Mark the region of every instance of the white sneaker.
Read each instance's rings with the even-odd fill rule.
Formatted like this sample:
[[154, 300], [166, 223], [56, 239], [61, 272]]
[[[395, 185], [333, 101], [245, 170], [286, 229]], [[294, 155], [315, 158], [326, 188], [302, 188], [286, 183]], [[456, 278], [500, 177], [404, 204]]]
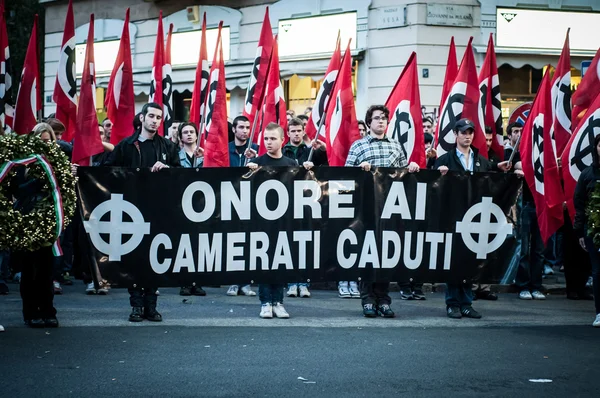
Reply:
[[554, 271], [552, 267], [548, 265], [544, 265], [543, 275], [554, 275]]
[[266, 303], [261, 305], [260, 317], [264, 319], [268, 319], [273, 318], [273, 308], [271, 304], [270, 303]]
[[546, 296], [542, 293], [541, 292], [536, 290], [531, 293], [532, 298], [536, 300], [545, 300], [546, 298]]
[[90, 295], [98, 293], [97, 292], [93, 282], [92, 282], [88, 284], [86, 288], [86, 294]]
[[286, 293], [287, 297], [297, 297], [298, 295], [298, 286], [296, 285], [291, 285]]
[[347, 285], [339, 285], [338, 287], [339, 297], [342, 298], [350, 298], [352, 297]]
[[352, 298], [360, 298], [360, 291], [359, 291], [357, 282], [349, 282], [349, 292]]
[[590, 276], [587, 281], [586, 283], [586, 287], [591, 288], [593, 287], [593, 278]]
[[532, 300], [532, 295], [529, 291], [525, 290], [524, 290], [519, 293], [519, 298], [523, 300]]
[[250, 296], [256, 296], [256, 292], [255, 292], [252, 290], [250, 285], [246, 285], [241, 288], [241, 290], [243, 295]]
[[239, 286], [237, 285], [231, 285], [228, 290], [226, 294], [229, 296], [237, 296], [238, 294]]
[[595, 319], [592, 325], [594, 327], [599, 327], [600, 329], [600, 314], [597, 314]]
[[275, 317], [282, 318], [289, 318], [289, 314], [285, 309], [282, 303], [276, 303], [272, 308], [273, 314]]
[[[4, 332], [5, 330], [3, 326], [1, 324], [0, 326], [0, 332]], [[600, 319], [599, 317], [598, 319]], [[600, 326], [600, 323], [599, 324]]]
[[300, 286], [299, 287], [299, 296], [303, 298], [307, 298], [311, 297], [311, 294], [308, 289], [307, 286], [302, 285]]

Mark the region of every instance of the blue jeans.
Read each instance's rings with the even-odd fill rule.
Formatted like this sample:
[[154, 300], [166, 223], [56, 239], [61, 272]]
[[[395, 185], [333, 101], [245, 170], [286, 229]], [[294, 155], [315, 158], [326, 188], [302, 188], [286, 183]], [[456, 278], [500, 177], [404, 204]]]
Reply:
[[535, 205], [531, 203], [524, 203], [521, 213], [521, 220], [520, 229], [521, 241], [520, 260], [516, 278], [516, 285], [522, 290], [528, 290], [533, 291], [542, 289], [543, 255], [544, 247], [539, 229]]
[[293, 286], [296, 286], [301, 287], [299, 286], [304, 286], [308, 288], [310, 285], [310, 283], [288, 283], [287, 287], [288, 289]]
[[460, 284], [447, 284], [446, 287], [445, 298], [447, 307], [452, 307], [454, 306], [463, 308], [466, 307], [471, 306], [473, 298], [472, 286], [469, 284], [462, 283]]
[[261, 304], [265, 304], [269, 303], [274, 304], [278, 303], [283, 303], [283, 290], [286, 286], [282, 284], [259, 284], [259, 297]]
[[585, 237], [585, 241], [587, 250], [590, 257], [591, 264], [592, 268], [593, 290], [596, 314], [600, 314], [600, 256], [598, 252], [598, 248], [594, 246], [593, 238], [589, 237]]

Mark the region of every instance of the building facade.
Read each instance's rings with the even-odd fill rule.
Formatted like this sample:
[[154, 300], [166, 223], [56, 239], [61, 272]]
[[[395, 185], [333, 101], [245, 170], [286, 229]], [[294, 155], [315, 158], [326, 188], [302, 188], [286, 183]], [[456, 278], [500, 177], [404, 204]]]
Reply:
[[[199, 48], [202, 13], [207, 12], [209, 62], [212, 58], [218, 22], [224, 20], [223, 42], [225, 51], [229, 114], [232, 119], [242, 112], [245, 92], [254, 59], [263, 18], [268, 6], [273, 34], [278, 34], [281, 70], [288, 107], [299, 112], [312, 105], [332, 53], [339, 29], [343, 48], [351, 38], [357, 115], [361, 120], [369, 104], [385, 102], [412, 51], [417, 53], [423, 115], [437, 117], [450, 39], [454, 35], [459, 63], [468, 41], [472, 36], [478, 67], [484, 59], [489, 35], [494, 35], [501, 86], [504, 114], [508, 115], [517, 105], [533, 99], [546, 64], [556, 65], [567, 29], [571, 28], [571, 45], [572, 83], [575, 88], [581, 76], [582, 62], [591, 60], [600, 45], [600, 36], [591, 34], [591, 28], [600, 22], [600, 0], [442, 0], [417, 2], [406, 0], [314, 0], [246, 1], [74, 0], [78, 66], [83, 62], [90, 12], [95, 14], [95, 54], [99, 92], [97, 106], [101, 114], [103, 106], [103, 96], [118, 48], [126, 8], [131, 7], [130, 30], [136, 102], [140, 108], [148, 99], [159, 10], [163, 10], [165, 32], [171, 22], [174, 27], [172, 58], [175, 119], [187, 118]], [[55, 108], [52, 98], [67, 6], [67, 1], [39, 0], [46, 5], [44, 84], [44, 115], [50, 114]]]

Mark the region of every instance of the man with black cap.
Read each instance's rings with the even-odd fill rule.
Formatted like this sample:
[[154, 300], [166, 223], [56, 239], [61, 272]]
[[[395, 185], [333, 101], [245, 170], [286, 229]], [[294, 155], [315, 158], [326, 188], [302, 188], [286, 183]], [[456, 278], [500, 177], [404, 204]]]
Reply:
[[[454, 132], [456, 136], [456, 142], [455, 149], [448, 152], [437, 159], [434, 169], [439, 170], [443, 176], [449, 171], [470, 172], [484, 172], [496, 170], [507, 171], [511, 168], [508, 161], [497, 163], [491, 163], [479, 153], [477, 149], [471, 146], [474, 137], [475, 127], [471, 120], [463, 118], [457, 121], [454, 127]], [[470, 284], [465, 283], [459, 284], [452, 284], [448, 283], [446, 289], [446, 296], [447, 316], [454, 319], [465, 317], [479, 319], [482, 315], [472, 308], [473, 292]]]

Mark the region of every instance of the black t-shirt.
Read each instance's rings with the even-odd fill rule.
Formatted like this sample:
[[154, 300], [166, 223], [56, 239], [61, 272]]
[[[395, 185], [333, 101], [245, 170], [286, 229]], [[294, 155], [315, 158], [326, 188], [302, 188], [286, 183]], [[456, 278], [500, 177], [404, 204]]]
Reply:
[[235, 148], [236, 146], [236, 152], [241, 155], [242, 154], [244, 154], [246, 149], [247, 149], [247, 147], [246, 145], [238, 146], [236, 144]]
[[[522, 194], [523, 202], [528, 203], [534, 203], [533, 195], [527, 183], [524, 180]], [[504, 152], [505, 161], [509, 161], [510, 157], [514, 150], [513, 148], [507, 148]], [[512, 164], [514, 165], [519, 162], [521, 162], [520, 152], [518, 150], [514, 155], [512, 160]]]
[[140, 153], [141, 153], [141, 167], [152, 167], [158, 160], [156, 156], [156, 149], [155, 151], [153, 140], [147, 139], [144, 141], [138, 141]]
[[251, 160], [251, 162], [256, 164], [260, 166], [264, 166], [287, 167], [297, 167], [298, 165], [296, 161], [291, 159], [284, 156], [280, 158], [274, 158], [267, 154], [263, 155]]

